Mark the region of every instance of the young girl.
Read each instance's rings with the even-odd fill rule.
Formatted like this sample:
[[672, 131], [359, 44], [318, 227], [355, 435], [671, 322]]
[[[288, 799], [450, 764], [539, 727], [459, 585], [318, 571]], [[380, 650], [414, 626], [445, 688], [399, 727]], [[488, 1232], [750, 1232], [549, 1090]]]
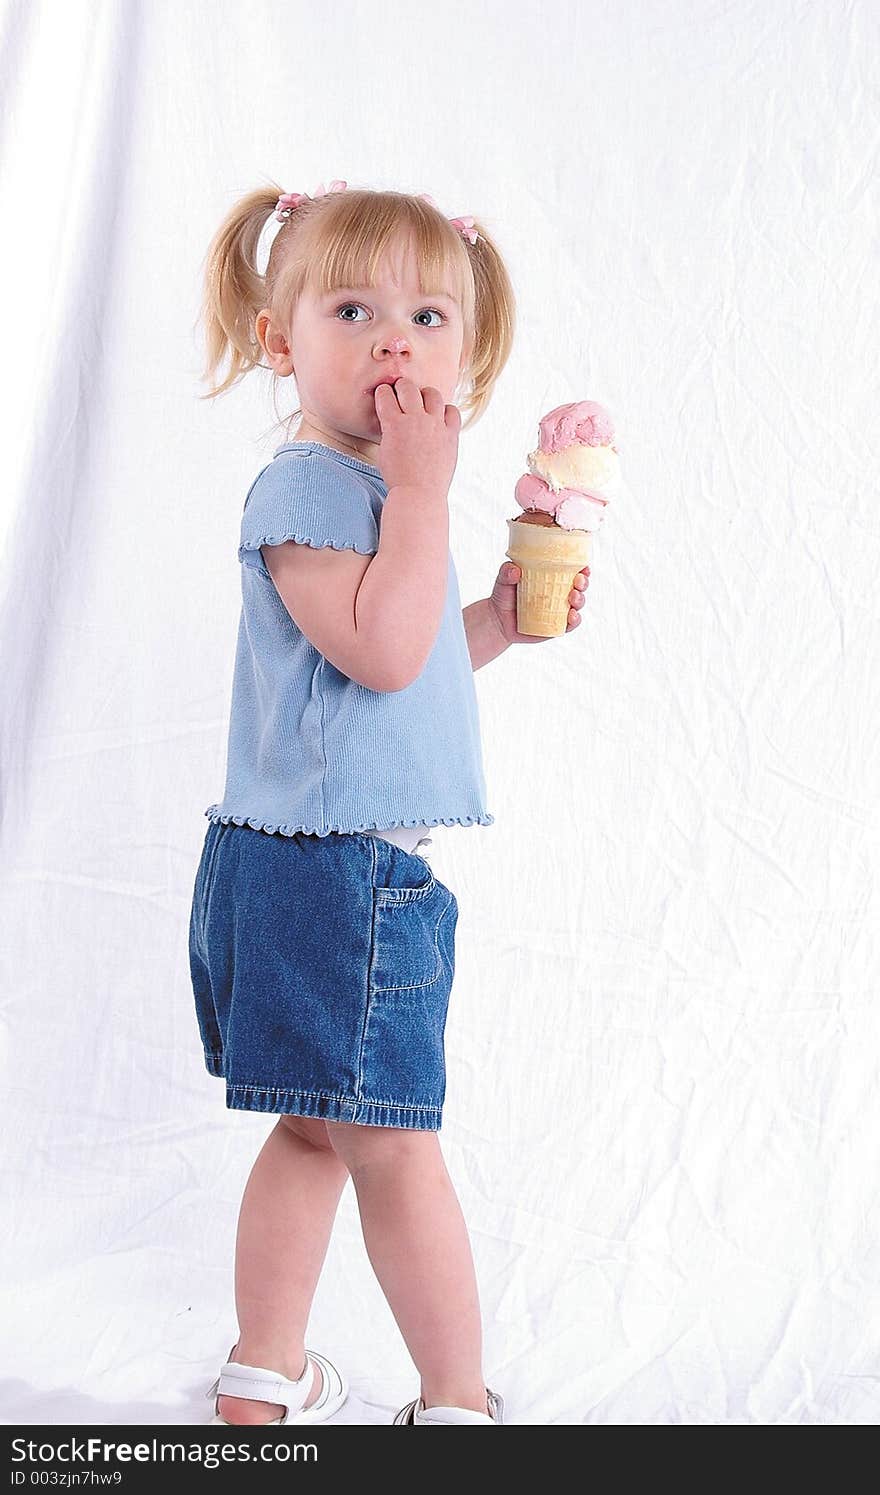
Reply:
[[[352, 1178], [369, 1258], [421, 1377], [420, 1394], [394, 1417], [396, 1425], [500, 1425], [503, 1398], [484, 1384], [478, 1295], [467, 1229], [438, 1143], [445, 1089], [444, 1032], [453, 971], [458, 902], [420, 853], [435, 826], [488, 825], [473, 672], [513, 643], [545, 641], [516, 632], [516, 566], [503, 564], [490, 596], [462, 610], [448, 536], [448, 491], [456, 467], [461, 417], [453, 396], [466, 381], [471, 422], [483, 412], [512, 346], [515, 306], [508, 274], [490, 237], [471, 217], [448, 219], [428, 196], [354, 189], [337, 180], [313, 195], [258, 189], [234, 205], [207, 254], [205, 309], [209, 380], [227, 355], [230, 372], [206, 397], [221, 393], [265, 359], [278, 378], [293, 376], [301, 406], [297, 431], [259, 472], [245, 499], [239, 549], [242, 590], [223, 800], [205, 811], [210, 819], [195, 882], [189, 937], [190, 966], [206, 1067], [225, 1081], [227, 1107], [280, 1115], [249, 1174], [238, 1225], [234, 1278], [239, 1336], [213, 1388], [215, 1423], [314, 1423], [332, 1417], [349, 1394], [345, 1373], [303, 1341], [341, 1190]], [[264, 274], [256, 268], [260, 231], [273, 216], [280, 221]], [[570, 597], [569, 630], [577, 626], [587, 581], [581, 573]]]

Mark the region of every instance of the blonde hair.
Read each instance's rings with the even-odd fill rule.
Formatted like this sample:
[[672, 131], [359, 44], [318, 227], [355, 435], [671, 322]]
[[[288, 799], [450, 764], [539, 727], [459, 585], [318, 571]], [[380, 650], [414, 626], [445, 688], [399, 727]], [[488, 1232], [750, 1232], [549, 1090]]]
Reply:
[[[374, 284], [378, 263], [399, 234], [411, 234], [423, 292], [438, 291], [446, 281], [457, 290], [464, 324], [464, 350], [469, 350], [464, 375], [471, 387], [460, 405], [466, 428], [483, 414], [511, 351], [515, 324], [515, 299], [510, 279], [500, 253], [480, 221], [474, 220], [478, 235], [475, 245], [466, 240], [440, 210], [413, 194], [350, 188], [303, 201], [282, 224], [273, 240], [264, 275], [257, 268], [258, 240], [283, 191], [271, 183], [244, 195], [228, 212], [212, 240], [205, 259], [204, 292], [200, 317], [204, 325], [207, 356], [203, 380], [213, 385], [201, 399], [213, 399], [233, 387], [253, 367], [266, 367], [255, 324], [257, 313], [267, 308], [273, 321], [285, 324], [305, 287], [323, 293], [354, 284]], [[230, 363], [225, 378], [215, 384], [218, 369], [226, 357]], [[275, 390], [280, 376], [273, 374]]]

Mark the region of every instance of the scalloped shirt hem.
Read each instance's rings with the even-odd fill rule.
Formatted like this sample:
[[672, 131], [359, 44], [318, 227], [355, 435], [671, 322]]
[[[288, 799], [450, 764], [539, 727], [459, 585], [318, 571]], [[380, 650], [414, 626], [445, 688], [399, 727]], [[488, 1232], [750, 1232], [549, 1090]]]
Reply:
[[424, 817], [381, 825], [375, 824], [352, 826], [330, 826], [324, 829], [312, 825], [298, 824], [276, 824], [254, 817], [241, 816], [230, 813], [221, 815], [219, 804], [208, 806], [204, 814], [215, 823], [245, 825], [258, 830], [290, 836], [301, 833], [315, 835], [323, 838], [332, 833], [355, 834], [400, 827], [411, 828], [418, 826], [491, 825], [495, 823], [495, 817], [487, 813], [480, 816]]

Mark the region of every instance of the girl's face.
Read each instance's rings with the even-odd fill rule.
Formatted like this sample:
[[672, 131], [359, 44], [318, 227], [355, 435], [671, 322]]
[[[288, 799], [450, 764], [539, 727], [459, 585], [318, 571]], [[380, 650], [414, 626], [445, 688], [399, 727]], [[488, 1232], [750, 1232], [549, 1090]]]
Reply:
[[288, 328], [272, 330], [267, 313], [259, 314], [257, 333], [277, 374], [294, 373], [303, 414], [295, 439], [315, 440], [361, 456], [376, 466], [382, 430], [376, 413], [373, 387], [382, 378], [410, 377], [420, 388], [433, 385], [450, 404], [466, 362], [463, 349], [464, 330], [461, 310], [452, 285], [434, 287], [431, 294], [420, 294], [413, 245], [403, 242], [377, 269], [377, 286], [352, 286], [324, 294], [307, 289], [302, 293]]

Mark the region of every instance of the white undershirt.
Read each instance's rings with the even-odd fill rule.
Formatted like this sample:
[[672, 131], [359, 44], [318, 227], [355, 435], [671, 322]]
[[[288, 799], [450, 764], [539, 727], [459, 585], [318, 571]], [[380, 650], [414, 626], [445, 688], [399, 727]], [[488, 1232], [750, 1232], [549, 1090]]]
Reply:
[[436, 828], [423, 825], [419, 825], [411, 827], [395, 827], [379, 830], [371, 830], [360, 833], [382, 838], [410, 853], [415, 852], [417, 848], [427, 848], [433, 844], [430, 833]]

